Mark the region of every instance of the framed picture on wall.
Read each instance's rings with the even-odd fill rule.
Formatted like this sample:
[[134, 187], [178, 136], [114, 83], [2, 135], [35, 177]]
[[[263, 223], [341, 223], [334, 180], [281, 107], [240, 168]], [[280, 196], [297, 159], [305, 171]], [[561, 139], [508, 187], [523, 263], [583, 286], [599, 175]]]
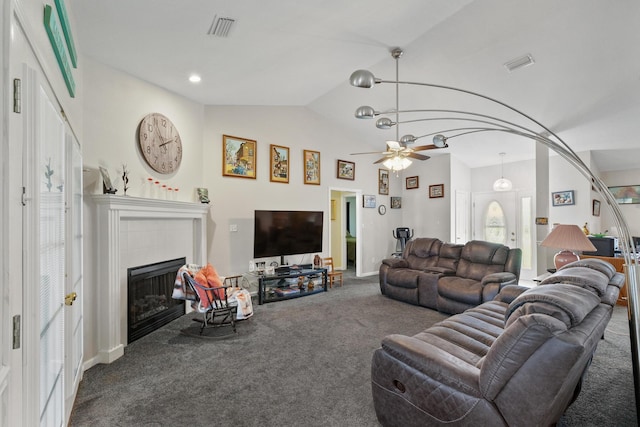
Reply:
[[440, 198], [444, 197], [444, 184], [438, 184], [436, 185], [430, 185], [429, 188], [429, 198]]
[[393, 196], [391, 198], [391, 205], [390, 203], [391, 209], [400, 209], [401, 207], [401, 202], [402, 198], [401, 197], [397, 197]]
[[222, 159], [223, 163], [223, 176], [227, 176], [245, 178], [256, 179], [256, 160], [257, 154], [256, 149], [257, 141], [227, 135], [223, 135]]
[[572, 190], [565, 190], [567, 191], [552, 192], [552, 206], [562, 206], [573, 205], [575, 204], [574, 191]]
[[316, 151], [308, 150], [303, 150], [304, 172], [304, 184], [320, 185], [320, 152]]
[[289, 183], [289, 148], [272, 144], [270, 146], [270, 181], [274, 182]]
[[366, 208], [375, 208], [376, 206], [376, 196], [374, 195], [363, 195], [363, 207]]
[[419, 178], [418, 176], [415, 176], [411, 177], [407, 177], [406, 180], [406, 189], [417, 189], [419, 186]]
[[355, 164], [356, 163], [342, 160], [337, 160], [337, 178], [342, 179], [354, 180], [355, 174]]
[[601, 201], [594, 199], [592, 202], [592, 215], [595, 216], [600, 216]]
[[390, 194], [389, 193], [389, 171], [386, 169], [379, 169], [378, 184], [378, 185], [379, 194], [386, 195]]
[[616, 200], [617, 203], [622, 204], [636, 204], [640, 203], [640, 185], [629, 185], [625, 186], [616, 186], [608, 187], [611, 192]]

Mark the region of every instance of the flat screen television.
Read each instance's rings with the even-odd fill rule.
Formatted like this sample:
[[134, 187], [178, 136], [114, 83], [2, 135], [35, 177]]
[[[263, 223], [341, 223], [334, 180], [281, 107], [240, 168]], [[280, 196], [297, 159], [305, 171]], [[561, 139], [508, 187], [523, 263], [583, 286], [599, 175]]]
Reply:
[[283, 265], [285, 255], [295, 255], [322, 252], [323, 234], [323, 211], [294, 211], [272, 210], [256, 210], [254, 218], [254, 258], [262, 258], [280, 256]]
[[588, 237], [591, 242], [596, 248], [596, 252], [582, 252], [586, 255], [591, 255], [609, 257], [613, 257], [615, 253], [615, 239], [611, 237], [596, 237], [590, 236]]

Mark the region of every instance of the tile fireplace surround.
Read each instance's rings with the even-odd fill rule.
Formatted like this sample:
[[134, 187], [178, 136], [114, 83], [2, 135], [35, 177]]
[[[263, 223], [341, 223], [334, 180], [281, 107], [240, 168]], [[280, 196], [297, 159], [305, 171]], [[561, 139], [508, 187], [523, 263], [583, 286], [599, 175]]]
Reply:
[[[127, 342], [127, 268], [182, 257], [186, 257], [188, 263], [206, 264], [207, 221], [209, 205], [185, 202], [111, 195], [93, 195], [86, 198], [93, 205], [95, 222], [93, 238], [96, 244], [95, 287], [97, 347], [97, 355], [91, 364], [98, 363], [110, 363], [122, 356]], [[85, 288], [91, 285], [85, 281]]]

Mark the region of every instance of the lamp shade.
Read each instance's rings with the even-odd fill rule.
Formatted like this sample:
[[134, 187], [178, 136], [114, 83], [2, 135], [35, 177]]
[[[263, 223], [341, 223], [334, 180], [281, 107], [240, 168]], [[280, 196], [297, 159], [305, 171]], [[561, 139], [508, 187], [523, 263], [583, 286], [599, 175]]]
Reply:
[[554, 258], [554, 264], [557, 269], [571, 262], [579, 260], [579, 256], [572, 251], [597, 251], [595, 247], [583, 232], [577, 225], [569, 224], [558, 224], [552, 230], [546, 238], [541, 242], [540, 246], [562, 249]]

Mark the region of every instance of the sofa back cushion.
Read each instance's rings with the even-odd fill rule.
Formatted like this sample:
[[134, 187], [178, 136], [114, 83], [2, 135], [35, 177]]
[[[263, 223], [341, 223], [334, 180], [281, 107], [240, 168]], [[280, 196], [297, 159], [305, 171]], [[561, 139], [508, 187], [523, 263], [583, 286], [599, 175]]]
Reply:
[[494, 401], [504, 414], [508, 423], [517, 423], [522, 411], [512, 403], [528, 400], [527, 410], [532, 418], [542, 420], [560, 415], [565, 409], [580, 377], [585, 369], [610, 317], [611, 308], [600, 303], [600, 298], [591, 291], [570, 284], [554, 284], [530, 289], [522, 294], [511, 303], [505, 315], [506, 319], [504, 332], [494, 342], [481, 364], [480, 387], [482, 394], [488, 399]]
[[495, 243], [483, 241], [470, 241], [465, 244], [461, 252], [461, 257], [456, 272], [456, 276], [480, 281], [485, 276], [492, 273], [503, 272], [509, 258], [510, 250], [507, 246]]
[[465, 245], [447, 243], [443, 243], [440, 249], [439, 256], [437, 262], [437, 267], [438, 267], [453, 271], [456, 271], [458, 266], [462, 250]]
[[438, 258], [443, 242], [436, 238], [417, 238], [408, 242], [407, 242], [403, 256], [407, 261], [410, 269], [423, 270], [437, 265]]

